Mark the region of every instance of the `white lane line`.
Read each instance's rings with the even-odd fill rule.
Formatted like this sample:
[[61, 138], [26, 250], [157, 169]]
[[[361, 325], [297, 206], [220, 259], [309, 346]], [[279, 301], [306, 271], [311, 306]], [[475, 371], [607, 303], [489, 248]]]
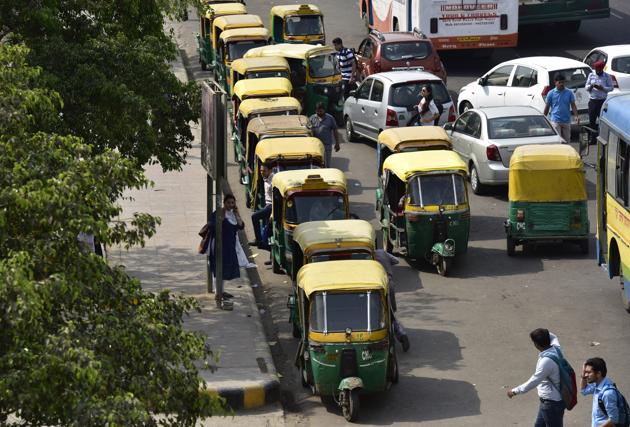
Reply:
[[623, 19], [622, 17], [618, 15], [611, 11], [611, 15], [618, 19], [621, 19], [619, 20]]

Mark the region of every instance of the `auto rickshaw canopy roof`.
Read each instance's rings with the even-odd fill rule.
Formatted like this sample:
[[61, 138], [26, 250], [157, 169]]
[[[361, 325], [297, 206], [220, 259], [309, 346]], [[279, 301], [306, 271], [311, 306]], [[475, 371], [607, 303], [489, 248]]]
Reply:
[[246, 6], [241, 3], [234, 2], [230, 3], [224, 3], [210, 4], [207, 8], [205, 17], [208, 19], [214, 19], [220, 16], [228, 15], [247, 14]]
[[562, 202], [587, 200], [586, 183], [582, 160], [576, 150], [566, 144], [555, 144], [551, 145], [527, 145], [516, 148], [510, 160], [509, 173], [509, 188], [508, 195], [510, 201], [549, 202], [555, 201]]
[[370, 223], [364, 220], [353, 219], [339, 220], [312, 221], [299, 224], [294, 230], [293, 239], [303, 250], [314, 245], [330, 243], [355, 242], [370, 246], [374, 246], [375, 237], [375, 233], [373, 228]]
[[431, 150], [429, 151], [424, 151], [397, 153], [388, 156], [383, 165], [383, 170], [390, 170], [403, 181], [407, 181], [412, 176], [418, 173], [425, 172], [448, 171], [455, 171], [466, 175], [468, 168], [456, 152], [448, 150]]
[[386, 272], [379, 262], [371, 260], [335, 260], [305, 264], [299, 271], [297, 277], [298, 286], [303, 289], [307, 297], [316, 292], [330, 291], [337, 292], [341, 292], [345, 291], [352, 292], [366, 291], [370, 290], [386, 292], [388, 288], [388, 278]]
[[307, 15], [321, 15], [321, 12], [317, 5], [311, 4], [296, 4], [292, 5], [281, 5], [275, 6], [271, 8], [270, 14], [284, 18], [288, 15], [298, 15], [302, 14]]
[[288, 137], [266, 138], [259, 142], [256, 146], [255, 154], [259, 157], [261, 161], [266, 162], [275, 159], [280, 159], [284, 158], [291, 159], [311, 157], [322, 160], [324, 157], [325, 149], [322, 143], [318, 138], [312, 137], [305, 137], [299, 136], [297, 137]]
[[[311, 133], [307, 126], [308, 122], [308, 117], [301, 115], [280, 115], [276, 116], [265, 116], [252, 119], [248, 124], [247, 131], [255, 134], [259, 136], [264, 134], [273, 135], [298, 135], [307, 136]], [[300, 106], [298, 99], [292, 98], [296, 102], [292, 105]], [[258, 99], [250, 99], [243, 102], [250, 103]], [[280, 100], [285, 98], [276, 98]]]
[[244, 76], [247, 72], [254, 71], [259, 71], [263, 70], [267, 71], [284, 70], [289, 71], [289, 65], [285, 58], [279, 57], [262, 57], [258, 58], [240, 58], [232, 62], [231, 66], [234, 71]]
[[238, 28], [264, 27], [262, 20], [258, 15], [248, 14], [240, 14], [238, 15], [227, 15], [216, 18], [213, 22], [213, 26], [223, 30]]
[[243, 40], [262, 39], [266, 40], [270, 37], [270, 33], [266, 28], [260, 27], [253, 27], [249, 28], [238, 28], [226, 30], [222, 32], [219, 38], [226, 42], [238, 40]]
[[305, 59], [309, 57], [323, 54], [334, 53], [336, 52], [333, 47], [320, 45], [316, 46], [309, 44], [298, 44], [280, 43], [282, 44], [277, 44], [259, 47], [248, 50], [244, 56], [245, 58], [278, 56], [295, 59]]
[[393, 153], [404, 147], [442, 147], [445, 149], [451, 149], [452, 145], [449, 137], [443, 128], [436, 126], [412, 126], [410, 127], [402, 127], [386, 129], [379, 134], [378, 138], [378, 142], [388, 147]]
[[267, 78], [251, 79], [246, 79], [240, 80], [234, 84], [233, 94], [242, 100], [253, 97], [277, 97], [290, 96], [292, 91], [292, 85], [289, 79], [282, 77], [265, 77]]
[[284, 197], [289, 190], [293, 189], [313, 187], [317, 188], [321, 186], [326, 187], [332, 186], [341, 187], [345, 191], [347, 187], [345, 174], [341, 170], [332, 168], [325, 168], [321, 169], [305, 169], [279, 172], [273, 175], [272, 186], [280, 191]]
[[[246, 117], [251, 115], [276, 112], [280, 113], [288, 111], [294, 111], [301, 112], [301, 105], [299, 101], [292, 97], [287, 96], [283, 97], [276, 97], [254, 98], [245, 99], [239, 106], [239, 114]], [[290, 116], [281, 116], [285, 118]], [[263, 79], [255, 79], [259, 81]]]

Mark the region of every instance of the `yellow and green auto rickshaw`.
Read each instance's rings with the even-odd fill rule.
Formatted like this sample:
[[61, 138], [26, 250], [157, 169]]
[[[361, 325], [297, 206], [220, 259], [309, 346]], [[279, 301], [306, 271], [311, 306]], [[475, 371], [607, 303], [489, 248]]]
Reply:
[[264, 28], [263, 22], [258, 15], [246, 14], [233, 14], [231, 15], [226, 15], [215, 18], [212, 23], [212, 31], [211, 35], [212, 45], [212, 53], [210, 59], [212, 60], [211, 64], [213, 68], [216, 67], [219, 62], [217, 57], [219, 54], [219, 46], [221, 38], [221, 34], [225, 31], [242, 28]]
[[341, 260], [310, 263], [301, 268], [297, 276], [298, 295], [296, 303], [298, 311], [301, 337], [295, 363], [300, 372], [303, 385], [311, 388], [314, 393], [320, 395], [324, 402], [333, 400], [338, 403], [346, 420], [352, 422], [357, 420], [359, 413], [360, 395], [386, 391], [394, 383], [398, 383], [398, 371], [392, 313], [388, 292], [388, 278], [384, 268], [375, 260]]
[[263, 164], [268, 166], [274, 173], [291, 170], [302, 169], [318, 169], [324, 167], [324, 146], [318, 138], [309, 136], [265, 138], [255, 146], [254, 167], [246, 172], [248, 177], [246, 185], [247, 201], [254, 211], [265, 207], [264, 192], [264, 184], [260, 169]]
[[316, 5], [310, 4], [294, 5], [280, 5], [272, 7], [270, 13], [270, 26], [274, 43], [305, 43], [314, 45], [318, 44], [325, 45], [325, 36], [323, 16], [320, 10]]
[[439, 275], [447, 275], [450, 270], [454, 257], [467, 251], [470, 223], [470, 211], [465, 180], [467, 173], [467, 166], [455, 151], [439, 150], [391, 154], [383, 163], [383, 179], [380, 185], [380, 197], [377, 201], [377, 209], [380, 213], [383, 236], [383, 248], [390, 252], [395, 251], [411, 259], [424, 260], [436, 266]]
[[269, 31], [265, 28], [237, 28], [223, 31], [220, 36], [216, 51], [216, 55], [215, 66], [213, 70], [215, 81], [231, 96], [232, 88], [230, 80], [231, 74], [230, 70], [231, 66], [231, 62], [242, 57], [249, 49], [267, 45], [269, 41]]
[[551, 145], [527, 145], [516, 148], [510, 159], [509, 172], [509, 216], [505, 223], [507, 238], [507, 251], [510, 256], [514, 255], [516, 246], [548, 241], [569, 241], [577, 243], [584, 254], [589, 252], [589, 223], [587, 205], [586, 181], [583, 163], [579, 155], [571, 146], [563, 144]]
[[248, 14], [245, 5], [239, 2], [213, 3], [208, 5], [205, 14], [201, 16], [200, 23], [200, 32], [196, 35], [198, 42], [198, 46], [199, 60], [203, 71], [207, 70], [207, 65], [214, 65], [214, 52], [212, 40], [212, 30], [214, 20], [219, 17], [229, 15], [237, 15]]
[[262, 58], [240, 58], [231, 62], [231, 67], [229, 81], [231, 85], [231, 94], [233, 91], [233, 87], [239, 80], [278, 77], [290, 78], [290, 69], [288, 63], [284, 58], [278, 57], [266, 57]]
[[274, 273], [281, 273], [283, 270], [291, 275], [292, 257], [292, 237], [295, 226], [307, 221], [347, 219], [350, 217], [347, 189], [345, 174], [341, 170], [329, 168], [315, 170], [309, 169], [278, 172], [272, 178], [272, 235], [270, 240], [272, 264]]
[[241, 102], [248, 99], [257, 98], [290, 97], [292, 90], [292, 86], [289, 80], [285, 78], [268, 77], [270, 78], [252, 79], [241, 80], [234, 85], [232, 96], [232, 104], [234, 119], [237, 118]]
[[[235, 122], [233, 128], [232, 138], [234, 146], [235, 156], [235, 161], [240, 164], [246, 161], [246, 148], [245, 146], [247, 129], [250, 121], [255, 118], [264, 116], [297, 115], [301, 113], [301, 105], [296, 99], [288, 96], [281, 97], [259, 98], [249, 98], [240, 103], [236, 113]], [[245, 175], [240, 178], [244, 179]]]
[[289, 44], [286, 43], [266, 46], [249, 50], [244, 56], [248, 58], [278, 56], [286, 58], [291, 68], [291, 79], [294, 89], [293, 96], [301, 101], [306, 115], [311, 115], [315, 113], [315, 107], [318, 102], [322, 102], [329, 113], [335, 117], [339, 125], [341, 125], [343, 114], [344, 90], [334, 48], [327, 46], [315, 46], [307, 44]]

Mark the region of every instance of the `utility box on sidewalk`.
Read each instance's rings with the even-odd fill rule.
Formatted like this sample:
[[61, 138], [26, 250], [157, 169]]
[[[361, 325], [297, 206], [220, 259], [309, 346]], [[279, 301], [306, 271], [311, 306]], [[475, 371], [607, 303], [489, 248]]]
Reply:
[[[227, 94], [213, 81], [201, 82], [202, 95], [201, 100], [201, 163], [207, 173], [207, 222], [211, 219], [212, 212], [216, 210], [215, 250], [216, 286], [216, 299], [219, 306], [223, 307], [222, 258], [222, 228], [223, 216], [220, 208], [222, 204], [221, 195], [227, 168], [226, 162], [227, 152]], [[207, 266], [207, 292], [213, 292], [210, 258], [212, 244], [211, 242], [208, 249]]]

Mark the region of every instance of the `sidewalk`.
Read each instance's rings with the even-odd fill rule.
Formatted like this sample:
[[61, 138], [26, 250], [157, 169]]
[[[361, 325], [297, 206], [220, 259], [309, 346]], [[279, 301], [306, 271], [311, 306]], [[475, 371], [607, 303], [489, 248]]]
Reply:
[[[197, 233], [206, 221], [206, 174], [200, 163], [200, 130], [197, 124], [193, 124], [194, 143], [182, 171], [163, 173], [159, 165], [146, 166], [146, 176], [155, 183], [154, 188], [127, 193], [135, 200], [121, 202], [124, 209], [121, 219], [129, 219], [133, 212], [147, 212], [161, 218], [162, 222], [155, 236], [149, 240], [144, 248], [133, 248], [127, 251], [122, 248], [112, 248], [109, 253], [110, 263], [125, 265], [129, 274], [140, 279], [145, 290], [156, 291], [167, 289], [195, 297], [203, 307], [201, 313], [193, 313], [185, 321], [186, 328], [204, 333], [212, 350], [220, 354], [217, 372], [201, 371], [208, 384], [208, 392], [225, 397], [232, 408], [236, 409], [257, 407], [278, 401], [280, 392], [278, 378], [246, 271], [242, 269], [240, 278], [225, 283], [225, 290], [234, 295], [234, 311], [224, 311], [215, 307], [214, 294], [206, 294], [206, 257], [195, 253], [200, 239]], [[182, 80], [187, 80], [185, 67], [179, 57], [172, 65], [174, 73]], [[278, 404], [276, 417], [283, 418]], [[216, 425], [221, 420], [213, 418], [211, 424]], [[229, 417], [226, 422], [234, 423]]]

